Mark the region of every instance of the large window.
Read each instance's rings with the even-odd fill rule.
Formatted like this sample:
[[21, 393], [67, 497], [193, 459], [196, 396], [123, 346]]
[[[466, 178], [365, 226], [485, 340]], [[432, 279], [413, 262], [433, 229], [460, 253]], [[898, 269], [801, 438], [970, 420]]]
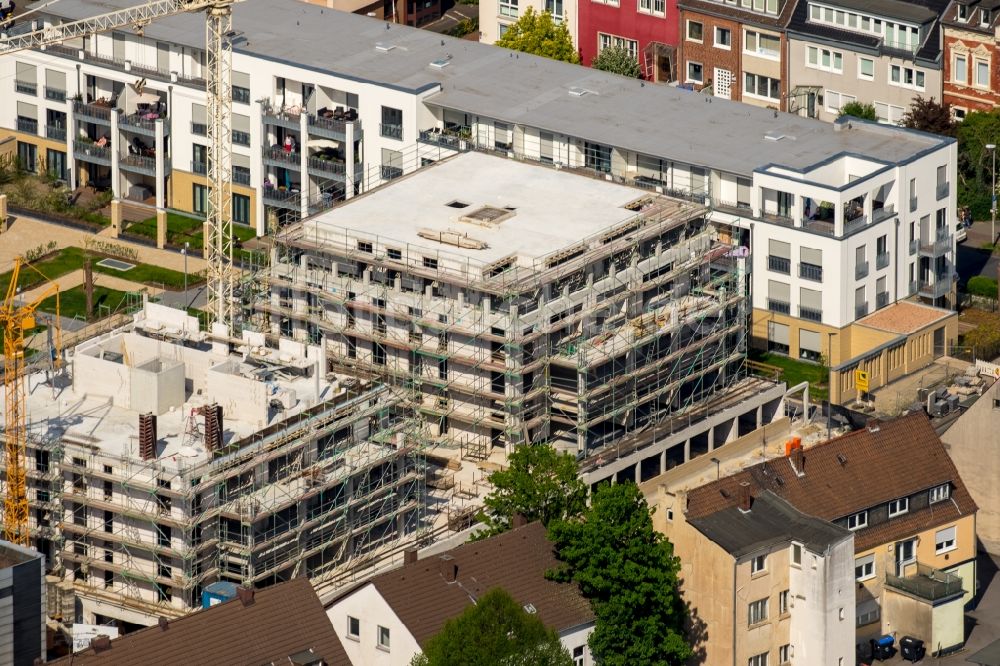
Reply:
[[874, 555], [868, 555], [855, 560], [855, 574], [856, 580], [861, 581], [867, 580], [874, 577]]
[[755, 55], [771, 59], [778, 59], [780, 56], [780, 39], [778, 36], [770, 35], [751, 30], [745, 30], [744, 35], [744, 51], [749, 54]]
[[904, 107], [877, 101], [874, 104], [878, 121], [884, 123], [896, 125], [901, 121], [905, 111]]
[[732, 41], [732, 34], [730, 29], [718, 27], [715, 27], [714, 32], [714, 46], [725, 49], [730, 49]]
[[18, 141], [17, 144], [17, 153], [19, 166], [22, 170], [34, 173], [37, 169], [37, 147], [33, 144]]
[[60, 180], [67, 180], [66, 159], [66, 153], [62, 151], [47, 149], [46, 154], [46, 169], [50, 177]]
[[864, 80], [868, 80], [870, 81], [874, 79], [874, 71], [875, 67], [874, 60], [870, 58], [860, 57], [858, 59], [858, 78]]
[[192, 188], [193, 206], [193, 212], [206, 215], [208, 207], [208, 189], [205, 185], [199, 184], [193, 184]]
[[753, 625], [767, 620], [768, 614], [768, 599], [764, 598], [750, 603], [748, 607], [748, 625]]
[[824, 101], [827, 111], [833, 113], [839, 113], [842, 106], [852, 102], [856, 101], [856, 97], [854, 96], [827, 89], [824, 95]]
[[703, 67], [701, 63], [693, 61], [687, 61], [687, 71], [686, 82], [703, 83], [704, 78], [703, 71]]
[[936, 554], [940, 554], [948, 552], [956, 548], [956, 528], [953, 526], [936, 531], [935, 535], [935, 550]]
[[500, 0], [499, 7], [499, 11], [501, 16], [513, 18], [517, 18], [519, 13], [518, 0]]
[[889, 517], [895, 517], [907, 513], [909, 504], [908, 502], [908, 498], [900, 498], [889, 502], [888, 509]]
[[950, 485], [946, 483], [935, 487], [930, 490], [929, 498], [931, 504], [946, 500], [950, 497]]
[[978, 58], [974, 58], [974, 86], [988, 88], [990, 85], [990, 64], [988, 60]]
[[642, 13], [652, 14], [660, 16], [665, 15], [665, 0], [638, 0], [638, 11]]
[[250, 197], [238, 194], [232, 194], [232, 218], [233, 222], [250, 225]]
[[925, 72], [915, 68], [892, 64], [889, 69], [889, 84], [918, 90], [925, 90]]
[[837, 73], [843, 72], [843, 55], [841, 52], [813, 46], [808, 46], [806, 54], [807, 55], [806, 62], [809, 67]]
[[625, 49], [633, 58], [637, 59], [638, 55], [638, 41], [604, 33], [598, 33], [599, 44], [598, 45], [599, 51], [603, 51], [606, 48], [613, 46], [619, 47]]
[[611, 148], [603, 145], [589, 142], [585, 142], [584, 147], [585, 166], [599, 172], [605, 173], [609, 173], [611, 169]]
[[403, 119], [401, 110], [389, 107], [381, 106], [381, 113], [380, 136], [401, 140], [403, 137]]
[[689, 41], [703, 42], [703, 24], [700, 22], [688, 20], [686, 34]]
[[748, 666], [768, 666], [769, 653], [762, 653], [749, 658], [748, 662]]
[[555, 22], [560, 22], [564, 17], [564, 5], [563, 0], [546, 0], [545, 5], [545, 10], [551, 14]]
[[868, 523], [868, 511], [862, 511], [848, 517], [847, 524], [848, 529], [855, 530], [866, 527]]
[[967, 57], [963, 54], [955, 54], [952, 65], [952, 80], [957, 83], [966, 83], [968, 80], [967, 69], [968, 65]]
[[746, 71], [744, 85], [744, 94], [775, 101], [780, 100], [780, 80], [747, 72]]

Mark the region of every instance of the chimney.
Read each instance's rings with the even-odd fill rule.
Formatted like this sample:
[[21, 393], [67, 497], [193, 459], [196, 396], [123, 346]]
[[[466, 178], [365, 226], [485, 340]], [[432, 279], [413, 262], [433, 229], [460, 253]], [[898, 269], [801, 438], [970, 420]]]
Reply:
[[739, 509], [743, 512], [748, 512], [751, 510], [752, 498], [750, 483], [745, 481], [740, 483], [739, 490]]
[[222, 448], [223, 436], [222, 407], [215, 403], [201, 407], [204, 420], [205, 446], [207, 452], [212, 452]]
[[90, 646], [96, 653], [102, 652], [111, 648], [111, 639], [105, 635], [100, 635], [91, 639]]
[[803, 449], [800, 447], [792, 450], [789, 459], [793, 469], [797, 476], [801, 477], [805, 475], [804, 464], [804, 458]]
[[167, 630], [169, 626], [169, 621], [166, 617], [160, 616], [158, 619], [158, 625], [161, 630]]
[[439, 564], [441, 575], [446, 583], [453, 583], [457, 580], [458, 566], [453, 557], [449, 555], [441, 555]]
[[252, 605], [254, 602], [254, 588], [240, 587], [237, 588], [237, 596], [244, 607]]
[[404, 550], [404, 565], [416, 563], [418, 560], [418, 553], [416, 548], [409, 548]]
[[145, 413], [139, 415], [139, 447], [140, 457], [144, 460], [151, 460], [156, 458], [157, 424], [157, 416], [151, 413]]
[[526, 526], [528, 523], [528, 519], [523, 513], [519, 512], [515, 512], [513, 516], [512, 523], [512, 527], [515, 528]]

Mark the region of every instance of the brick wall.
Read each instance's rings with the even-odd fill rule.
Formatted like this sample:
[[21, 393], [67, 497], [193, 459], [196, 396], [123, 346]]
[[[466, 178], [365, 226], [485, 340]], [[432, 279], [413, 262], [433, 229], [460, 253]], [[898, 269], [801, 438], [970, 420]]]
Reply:
[[[949, 28], [945, 32], [944, 43], [943, 70], [943, 100], [954, 106], [970, 110], [989, 110], [1000, 104], [1000, 49], [993, 38], [968, 31]], [[973, 86], [975, 68], [973, 56], [981, 54], [984, 48], [990, 55], [990, 91]], [[966, 84], [953, 83], [953, 71], [955, 48], [958, 44], [958, 52], [965, 52], [967, 61]]]
[[[682, 83], [687, 81], [688, 61], [700, 62], [703, 67], [703, 87], [713, 81], [715, 68], [720, 68], [732, 72], [731, 99], [740, 100], [742, 93], [742, 71], [740, 65], [742, 45], [742, 31], [740, 22], [719, 18], [684, 9], [680, 10], [678, 80]], [[731, 46], [728, 50], [714, 46], [715, 27], [731, 30]], [[703, 27], [703, 38], [701, 43], [687, 40], [688, 21], [700, 22]]]

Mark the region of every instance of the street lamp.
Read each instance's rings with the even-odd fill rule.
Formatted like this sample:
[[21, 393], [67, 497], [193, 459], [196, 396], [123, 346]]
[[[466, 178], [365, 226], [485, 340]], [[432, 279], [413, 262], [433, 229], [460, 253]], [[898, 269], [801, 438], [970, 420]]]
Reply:
[[995, 244], [996, 240], [996, 233], [995, 228], [997, 208], [996, 173], [996, 144], [990, 143], [985, 146], [992, 154], [992, 179], [991, 202], [991, 245]]
[[188, 308], [188, 272], [187, 259], [189, 247], [189, 242], [185, 242], [185, 245], [181, 252], [184, 258], [184, 307]]

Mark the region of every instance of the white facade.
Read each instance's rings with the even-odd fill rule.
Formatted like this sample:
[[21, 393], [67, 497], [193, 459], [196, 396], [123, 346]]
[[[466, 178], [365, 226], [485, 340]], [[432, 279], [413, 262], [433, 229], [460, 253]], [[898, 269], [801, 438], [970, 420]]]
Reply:
[[854, 657], [855, 625], [853, 536], [828, 546], [826, 553], [813, 553], [804, 547], [801, 565], [790, 564], [788, 577], [791, 614], [789, 633], [795, 663], [814, 664], [849, 664]]

